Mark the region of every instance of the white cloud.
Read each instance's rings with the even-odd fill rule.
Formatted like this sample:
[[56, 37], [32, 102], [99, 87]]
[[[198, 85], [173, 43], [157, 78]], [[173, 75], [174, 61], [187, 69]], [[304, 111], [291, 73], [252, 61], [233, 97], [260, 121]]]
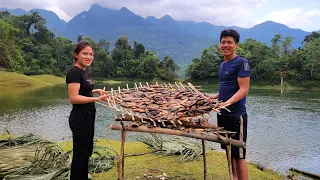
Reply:
[[256, 24], [269, 20], [285, 24], [292, 28], [298, 28], [310, 31], [315, 30], [319, 30], [318, 20], [320, 17], [320, 12], [319, 8], [309, 9], [296, 8], [274, 11], [269, 13], [259, 20], [253, 19], [262, 12], [254, 12], [258, 9], [263, 10], [264, 6], [271, 2], [268, 0], [199, 0], [192, 0], [45, 0], [0, 0], [0, 7], [15, 8], [21, 8], [27, 10], [38, 8], [46, 9], [54, 12], [62, 19], [68, 21], [73, 17], [78, 14], [89, 9], [92, 4], [99, 4], [104, 7], [115, 9], [119, 9], [124, 6], [136, 14], [145, 17], [149, 15], [159, 18], [166, 14], [168, 14], [176, 20], [191, 20], [197, 22], [208, 22], [215, 25], [221, 25], [230, 26], [234, 25], [242, 27], [251, 27]]
[[257, 7], [262, 4], [265, 0], [223, 0], [225, 1], [217, 0], [200, 0], [196, 1], [192, 0], [122, 0], [76, 0], [78, 1], [70, 0], [48, 0], [44, 1], [40, 0], [0, 0], [0, 6], [11, 8], [15, 8], [19, 7], [28, 10], [35, 8], [41, 8], [53, 11], [62, 19], [69, 21], [74, 16], [85, 10], [88, 10], [92, 4], [96, 3], [109, 8], [119, 9], [124, 6], [137, 14], [145, 17], [151, 15], [159, 18], [164, 15], [168, 14], [177, 20], [192, 20], [197, 22], [201, 22], [205, 21], [217, 25], [237, 25], [249, 20], [251, 13], [250, 9]]
[[129, 4], [127, 7], [134, 12], [145, 17], [149, 15], [152, 15], [159, 18], [166, 14], [170, 15], [176, 20], [192, 20], [197, 22], [201, 22], [205, 21], [217, 25], [235, 25], [240, 24], [247, 19], [252, 15], [249, 9], [253, 9], [257, 7], [262, 4], [266, 0], [249, 0], [245, 1], [241, 0], [200, 0], [196, 1], [192, 0], [159, 0], [152, 3], [142, 5], [137, 3], [133, 4]]
[[270, 12], [266, 15], [264, 19], [256, 21], [256, 23], [265, 22], [263, 21], [269, 20], [280, 23], [285, 24], [291, 28], [299, 28], [304, 30], [309, 31], [319, 30], [319, 23], [315, 22], [319, 22], [320, 16], [320, 10], [318, 9], [305, 9], [298, 7], [296, 8], [287, 9], [276, 11]]

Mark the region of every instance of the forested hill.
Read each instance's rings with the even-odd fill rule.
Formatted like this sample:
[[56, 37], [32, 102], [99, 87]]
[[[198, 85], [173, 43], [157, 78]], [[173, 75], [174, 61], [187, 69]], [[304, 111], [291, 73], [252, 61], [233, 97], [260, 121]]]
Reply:
[[[77, 35], [90, 36], [97, 41], [102, 38], [107, 40], [113, 45], [119, 36], [128, 36], [130, 42], [137, 41], [145, 45], [146, 49], [151, 50], [155, 50], [162, 59], [166, 55], [172, 57], [178, 64], [183, 65], [190, 64], [192, 59], [196, 57], [200, 57], [203, 49], [213, 44], [218, 42], [220, 30], [227, 28], [224, 26], [216, 26], [205, 22], [197, 23], [190, 21], [177, 21], [168, 15], [158, 19], [151, 16], [144, 18], [132, 12], [128, 9], [124, 7], [119, 10], [104, 8], [94, 3], [88, 11], [83, 11], [68, 22], [62, 21], [54, 12], [39, 9], [35, 9], [40, 15], [46, 19], [48, 29], [52, 31], [57, 35], [70, 38], [76, 42]], [[268, 21], [249, 28], [232, 27], [240, 32], [242, 41], [248, 38], [253, 38], [261, 42], [265, 42], [270, 46], [271, 40], [276, 34], [282, 34], [282, 36], [289, 36], [293, 37], [293, 41], [292, 46], [296, 48], [300, 46], [305, 36], [311, 33], [297, 29], [292, 29], [282, 24]], [[20, 9], [11, 10], [0, 7], [0, 11], [7, 10], [12, 13], [18, 15], [25, 13], [30, 13]]]

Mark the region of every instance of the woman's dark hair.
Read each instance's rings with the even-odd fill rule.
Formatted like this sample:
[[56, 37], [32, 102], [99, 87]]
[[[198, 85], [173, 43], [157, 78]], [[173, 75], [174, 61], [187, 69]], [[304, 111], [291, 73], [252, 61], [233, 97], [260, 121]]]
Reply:
[[75, 46], [73, 55], [74, 57], [74, 64], [76, 60], [77, 62], [77, 57], [76, 59], [75, 54], [79, 54], [81, 50], [88, 46], [92, 48], [93, 51], [93, 47], [87, 42], [85, 41], [82, 41], [78, 42]]
[[221, 43], [221, 39], [224, 37], [228, 37], [226, 36], [233, 37], [235, 42], [238, 43], [239, 43], [240, 37], [239, 33], [236, 31], [232, 29], [226, 29], [222, 31], [221, 32], [220, 37], [220, 41]]

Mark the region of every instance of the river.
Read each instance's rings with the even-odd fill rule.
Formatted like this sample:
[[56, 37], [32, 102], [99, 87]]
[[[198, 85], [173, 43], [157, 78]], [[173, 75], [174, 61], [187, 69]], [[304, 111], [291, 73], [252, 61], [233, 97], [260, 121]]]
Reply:
[[[247, 160], [254, 163], [261, 162], [268, 168], [272, 169], [284, 174], [288, 174], [287, 170], [292, 167], [320, 175], [320, 92], [298, 91], [289, 91], [281, 95], [278, 91], [266, 90], [250, 90], [247, 100], [248, 120]], [[17, 135], [21, 135], [32, 133], [46, 139], [59, 141], [71, 139], [71, 133], [68, 123], [68, 117], [71, 110], [71, 106], [68, 101], [65, 85], [59, 85], [26, 92], [15, 93], [14, 95], [7, 92], [11, 89], [0, 89], [0, 122], [0, 133], [6, 129], [10, 132]], [[97, 112], [95, 137], [106, 138], [120, 140], [120, 132], [110, 130], [109, 126], [113, 123], [113, 111], [103, 106], [96, 104]], [[128, 140], [135, 140], [136, 133], [128, 133]], [[213, 112], [211, 122], [216, 123], [216, 116]], [[219, 148], [218, 143], [213, 143], [214, 148]], [[106, 86], [107, 90], [113, 86]], [[216, 92], [213, 89], [209, 94]]]

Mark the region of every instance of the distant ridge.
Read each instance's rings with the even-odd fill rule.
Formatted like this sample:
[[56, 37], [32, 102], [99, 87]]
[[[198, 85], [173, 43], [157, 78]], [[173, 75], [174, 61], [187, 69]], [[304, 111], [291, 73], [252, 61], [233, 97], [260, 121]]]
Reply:
[[[84, 11], [75, 16], [68, 22], [63, 21], [53, 12], [41, 9], [35, 9], [40, 15], [46, 19], [47, 23], [47, 27], [58, 35], [70, 38], [76, 42], [77, 35], [90, 36], [95, 40], [104, 38], [113, 45], [116, 40], [119, 36], [128, 36], [131, 44], [134, 40], [144, 44], [148, 50], [155, 50], [161, 58], [167, 55], [175, 59], [178, 64], [189, 64], [193, 58], [200, 57], [203, 49], [215, 43], [219, 42], [219, 37], [221, 30], [231, 27], [223, 26], [218, 26], [205, 22], [183, 21], [176, 21], [169, 15], [165, 15], [159, 19], [153, 16], [149, 16], [145, 18], [136, 14], [125, 7], [118, 10], [103, 7], [97, 4], [93, 4], [88, 11]], [[291, 35], [294, 39], [292, 46], [296, 48], [300, 46], [305, 36], [311, 33], [298, 29], [294, 29], [282, 24], [270, 21], [267, 21], [256, 25], [251, 28], [244, 28], [231, 26], [241, 34], [241, 42], [248, 38], [252, 38], [265, 43], [270, 44], [275, 34], [282, 34], [283, 37]], [[15, 9], [0, 8], [0, 11], [8, 10], [11, 14], [20, 15], [31, 12], [19, 8]]]

